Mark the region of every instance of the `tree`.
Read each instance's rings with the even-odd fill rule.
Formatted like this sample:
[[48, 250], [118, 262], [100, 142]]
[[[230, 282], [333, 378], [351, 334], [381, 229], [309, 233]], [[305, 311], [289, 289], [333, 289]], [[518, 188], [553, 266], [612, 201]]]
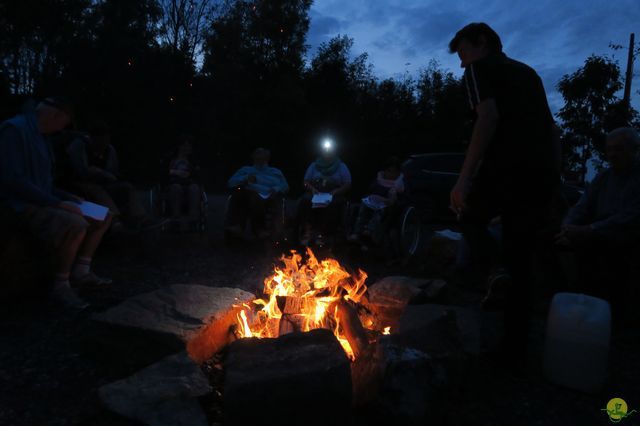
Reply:
[[162, 11], [162, 15], [160, 33], [165, 45], [168, 46], [173, 54], [181, 53], [186, 58], [195, 63], [198, 56], [202, 54], [204, 37], [206, 33], [206, 26], [213, 12], [213, 2], [209, 0], [159, 0]]
[[205, 45], [205, 53], [202, 73], [207, 82], [207, 94], [212, 101], [202, 107], [207, 109], [207, 115], [217, 119], [209, 123], [206, 131], [215, 142], [215, 150], [221, 164], [217, 169], [222, 173], [227, 173], [246, 159], [250, 151], [258, 145], [271, 146], [275, 160], [291, 154], [299, 145], [300, 131], [306, 124], [306, 107], [302, 77], [306, 50], [305, 39], [309, 24], [308, 13], [312, 0], [290, 0], [254, 1], [226, 0], [216, 11], [211, 23]]
[[0, 71], [8, 82], [9, 92], [15, 95], [31, 95], [40, 91], [43, 85], [50, 81], [60, 77], [68, 66], [69, 52], [73, 42], [86, 36], [85, 19], [90, 9], [91, 2], [87, 0], [54, 0], [43, 2], [32, 0], [15, 1], [4, 0], [0, 2]]
[[584, 182], [589, 161], [593, 159], [601, 163], [603, 158], [602, 151], [606, 133], [621, 125], [631, 125], [637, 119], [637, 112], [631, 107], [623, 104], [617, 95], [622, 87], [619, 65], [608, 57], [593, 55], [586, 59], [584, 65], [572, 74], [563, 76], [557, 87], [566, 102], [557, 115], [562, 121], [565, 168], [569, 171], [579, 172]]
[[442, 70], [437, 62], [432, 60], [427, 67], [421, 71], [416, 85], [417, 97], [417, 110], [420, 122], [421, 133], [431, 139], [426, 141], [432, 150], [462, 150], [463, 141], [469, 139], [470, 125], [470, 115], [460, 79], [456, 79], [450, 71]]

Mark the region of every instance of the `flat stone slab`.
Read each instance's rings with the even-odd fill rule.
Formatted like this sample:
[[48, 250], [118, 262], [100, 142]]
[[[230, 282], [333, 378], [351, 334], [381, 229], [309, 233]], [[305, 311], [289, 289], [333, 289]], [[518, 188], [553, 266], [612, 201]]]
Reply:
[[120, 304], [101, 313], [94, 314], [92, 318], [99, 322], [141, 331], [167, 343], [178, 350], [185, 349], [195, 362], [202, 363], [231, 341], [230, 327], [237, 322], [236, 316], [242, 303], [248, 303], [256, 297], [252, 294], [238, 288], [212, 287], [197, 285], [183, 285], [178, 284], [130, 298]]
[[208, 424], [203, 410], [196, 398], [210, 392], [208, 381], [201, 369], [186, 353], [182, 353], [168, 357], [150, 366], [127, 378], [101, 387], [98, 392], [101, 400], [109, 409], [123, 416], [154, 426], [204, 426]]
[[375, 316], [373, 328], [381, 331], [385, 327], [389, 327], [393, 330], [397, 328], [400, 319], [408, 304], [435, 302], [445, 293], [447, 284], [444, 280], [415, 278], [404, 276], [389, 276], [377, 281], [368, 288], [366, 297], [362, 302]]
[[227, 357], [224, 362], [225, 377], [224, 382], [223, 404], [226, 424], [321, 424], [325, 425], [342, 424], [351, 407], [352, 393], [350, 362], [336, 338], [329, 330], [317, 329], [306, 333], [294, 332], [275, 339], [240, 339], [229, 345]]

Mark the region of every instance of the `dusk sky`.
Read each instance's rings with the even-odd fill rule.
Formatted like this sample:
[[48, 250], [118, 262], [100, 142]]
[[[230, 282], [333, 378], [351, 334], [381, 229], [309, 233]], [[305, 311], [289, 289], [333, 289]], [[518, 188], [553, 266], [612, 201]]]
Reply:
[[[623, 73], [626, 68], [627, 50], [630, 32], [636, 32], [636, 47], [640, 41], [640, 0], [487, 0], [483, 1], [453, 0], [315, 0], [310, 12], [311, 22], [308, 40], [311, 55], [315, 54], [318, 45], [339, 34], [354, 38], [353, 55], [367, 52], [377, 78], [400, 77], [406, 72], [415, 75], [433, 59], [459, 77], [462, 73], [457, 55], [450, 55], [447, 50], [447, 44], [457, 30], [470, 22], [486, 22], [496, 30], [501, 37], [506, 54], [535, 68], [543, 79], [552, 110], [556, 112], [564, 102], [554, 87], [563, 75], [577, 70], [591, 54], [606, 54], [617, 59]], [[635, 60], [632, 100], [636, 109], [640, 109], [640, 60]], [[609, 48], [610, 43], [625, 45], [625, 49], [616, 51]]]

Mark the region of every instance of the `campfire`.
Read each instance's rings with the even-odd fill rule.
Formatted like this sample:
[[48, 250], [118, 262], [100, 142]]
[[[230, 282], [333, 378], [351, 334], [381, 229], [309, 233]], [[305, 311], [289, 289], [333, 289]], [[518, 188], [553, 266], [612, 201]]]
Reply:
[[[293, 250], [290, 256], [283, 255], [281, 259], [284, 267], [274, 267], [274, 273], [264, 280], [264, 298], [255, 299], [249, 304], [244, 304], [238, 315], [238, 330], [240, 337], [275, 338], [294, 331], [306, 332], [314, 329], [323, 328], [331, 330], [338, 340], [349, 358], [353, 361], [368, 344], [368, 339], [358, 314], [358, 306], [367, 289], [365, 282], [367, 274], [360, 269], [353, 275], [348, 272], [334, 259], [318, 260], [310, 249], [306, 250], [306, 262], [301, 255]], [[365, 320], [364, 326], [369, 328], [374, 324]], [[383, 334], [388, 334], [390, 328], [386, 327]]]

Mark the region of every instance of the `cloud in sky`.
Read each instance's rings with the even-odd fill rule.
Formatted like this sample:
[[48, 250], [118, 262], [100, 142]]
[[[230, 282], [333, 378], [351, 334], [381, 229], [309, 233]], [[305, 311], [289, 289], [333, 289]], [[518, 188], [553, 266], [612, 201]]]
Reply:
[[[354, 38], [353, 54], [367, 52], [378, 78], [397, 77], [406, 72], [415, 74], [433, 58], [456, 75], [462, 74], [457, 56], [448, 54], [447, 44], [456, 31], [469, 22], [484, 21], [493, 27], [502, 38], [505, 54], [533, 66], [543, 78], [552, 109], [557, 110], [562, 104], [562, 99], [554, 87], [561, 77], [578, 69], [591, 54], [612, 54], [624, 70], [626, 66], [626, 49], [615, 52], [609, 48], [609, 43], [628, 45], [629, 34], [635, 31], [640, 43], [640, 0], [490, 0], [486, 1], [458, 0], [441, 1], [431, 0], [316, 0], [311, 9], [311, 25], [308, 38], [309, 54], [313, 55], [318, 45], [339, 33]], [[636, 94], [640, 87], [640, 60], [636, 60], [632, 99], [636, 108], [640, 109], [640, 95]]]

